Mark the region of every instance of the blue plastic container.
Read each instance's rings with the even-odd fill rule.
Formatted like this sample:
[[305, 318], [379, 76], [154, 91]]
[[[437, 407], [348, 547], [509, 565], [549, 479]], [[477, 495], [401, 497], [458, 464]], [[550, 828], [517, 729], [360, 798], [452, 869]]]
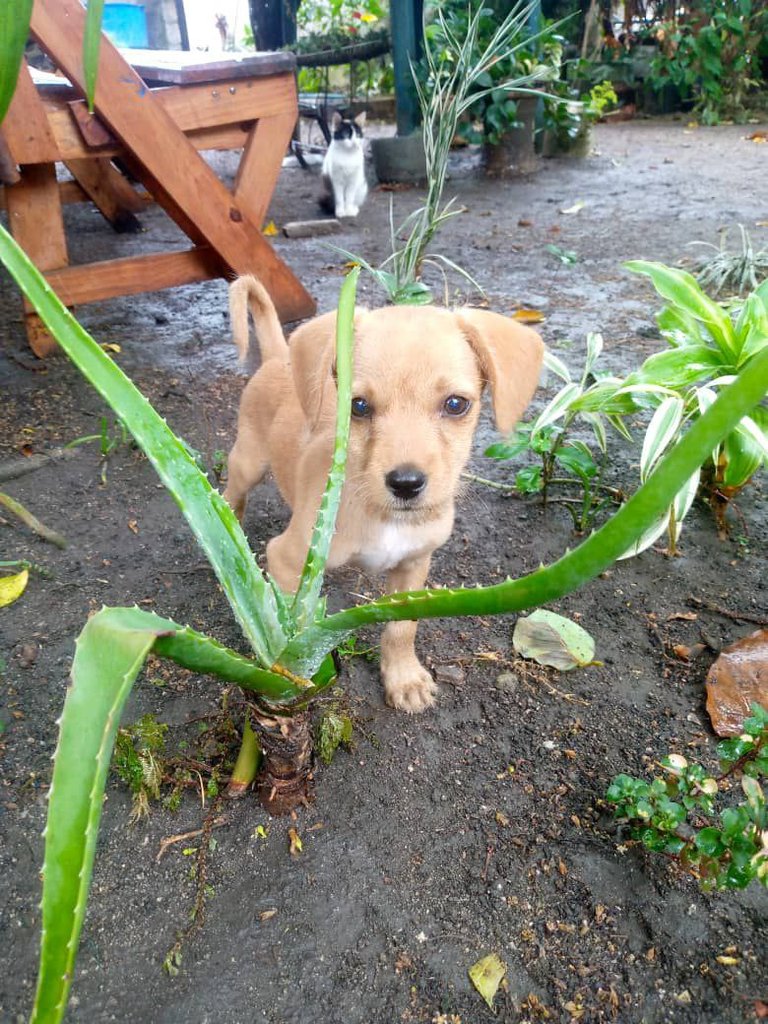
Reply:
[[119, 47], [143, 49], [148, 47], [148, 40], [145, 7], [143, 4], [115, 3], [104, 3], [102, 28], [113, 43]]

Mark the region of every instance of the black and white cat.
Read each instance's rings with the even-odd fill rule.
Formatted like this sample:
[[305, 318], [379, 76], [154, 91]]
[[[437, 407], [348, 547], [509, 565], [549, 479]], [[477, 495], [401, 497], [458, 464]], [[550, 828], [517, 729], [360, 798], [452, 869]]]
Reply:
[[337, 217], [356, 217], [368, 191], [365, 170], [363, 142], [363, 130], [366, 115], [364, 111], [352, 119], [345, 119], [337, 111], [333, 116], [331, 128], [332, 138], [323, 162], [322, 171], [326, 193], [321, 199], [321, 208]]

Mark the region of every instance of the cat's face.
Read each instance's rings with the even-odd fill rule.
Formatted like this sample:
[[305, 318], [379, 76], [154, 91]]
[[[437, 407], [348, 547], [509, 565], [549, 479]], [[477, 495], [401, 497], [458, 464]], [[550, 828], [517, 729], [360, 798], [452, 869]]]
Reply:
[[345, 148], [353, 149], [361, 145], [365, 120], [365, 113], [363, 112], [353, 119], [347, 119], [336, 113], [333, 118], [332, 127], [332, 138], [334, 143]]

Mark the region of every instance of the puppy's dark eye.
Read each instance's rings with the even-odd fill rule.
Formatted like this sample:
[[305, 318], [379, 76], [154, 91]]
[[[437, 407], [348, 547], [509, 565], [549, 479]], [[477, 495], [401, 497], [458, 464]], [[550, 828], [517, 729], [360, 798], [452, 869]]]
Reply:
[[456, 395], [452, 395], [447, 398], [443, 404], [443, 412], [447, 415], [453, 417], [461, 417], [467, 413], [471, 405], [470, 400], [461, 396]]
[[368, 418], [372, 413], [372, 408], [366, 399], [359, 397], [352, 398], [351, 407], [351, 412], [353, 417], [358, 418]]

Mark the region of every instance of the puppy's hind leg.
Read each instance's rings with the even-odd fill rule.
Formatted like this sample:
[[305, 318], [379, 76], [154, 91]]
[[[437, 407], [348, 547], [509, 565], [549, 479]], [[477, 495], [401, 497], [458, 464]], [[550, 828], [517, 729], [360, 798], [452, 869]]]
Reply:
[[243, 429], [242, 424], [236, 441], [228, 457], [227, 470], [227, 483], [223, 496], [232, 508], [241, 523], [245, 512], [247, 497], [251, 489], [263, 479], [269, 464], [265, 449], [253, 430]]

